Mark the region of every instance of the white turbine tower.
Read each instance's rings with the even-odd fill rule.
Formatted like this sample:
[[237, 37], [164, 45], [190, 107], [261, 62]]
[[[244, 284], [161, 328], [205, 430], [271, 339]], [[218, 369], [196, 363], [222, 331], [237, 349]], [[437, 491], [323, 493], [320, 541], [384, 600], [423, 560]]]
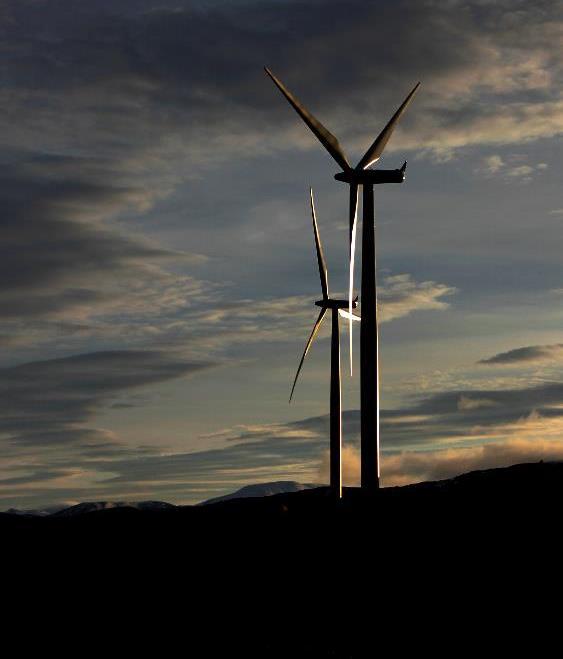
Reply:
[[[310, 200], [317, 259], [321, 284], [322, 299], [315, 302], [321, 309], [307, 342], [296, 373], [289, 400], [291, 402], [297, 381], [306, 356], [321, 326], [327, 312], [330, 308], [332, 313], [331, 358], [330, 409], [330, 488], [335, 497], [340, 498], [342, 494], [342, 457], [341, 387], [339, 315], [349, 319], [351, 321], [359, 321], [361, 317], [351, 314], [347, 309], [349, 305], [348, 300], [332, 299], [329, 294], [327, 269], [317, 224], [313, 193], [310, 188]], [[356, 307], [357, 299], [352, 301], [352, 307]]]

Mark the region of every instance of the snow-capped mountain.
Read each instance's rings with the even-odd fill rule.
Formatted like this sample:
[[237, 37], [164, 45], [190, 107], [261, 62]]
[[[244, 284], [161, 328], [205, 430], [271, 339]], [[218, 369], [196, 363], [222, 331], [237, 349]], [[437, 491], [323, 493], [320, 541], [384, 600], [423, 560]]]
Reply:
[[265, 483], [249, 485], [245, 486], [234, 492], [226, 495], [220, 496], [203, 501], [199, 505], [206, 505], [223, 501], [240, 498], [263, 497], [279, 494], [297, 492], [318, 487], [320, 486], [316, 484], [305, 484], [294, 481], [277, 481]]
[[119, 501], [115, 502], [107, 501], [99, 502], [83, 502], [64, 509], [54, 513], [56, 516], [65, 517], [75, 516], [100, 510], [105, 510], [115, 508], [134, 508], [140, 510], [158, 511], [175, 508], [173, 504], [160, 501], [147, 501], [135, 502]]
[[58, 512], [67, 507], [68, 506], [61, 504], [57, 504], [59, 505], [47, 506], [41, 509], [23, 509], [11, 508], [5, 511], [8, 514], [24, 516], [35, 516], [44, 517]]

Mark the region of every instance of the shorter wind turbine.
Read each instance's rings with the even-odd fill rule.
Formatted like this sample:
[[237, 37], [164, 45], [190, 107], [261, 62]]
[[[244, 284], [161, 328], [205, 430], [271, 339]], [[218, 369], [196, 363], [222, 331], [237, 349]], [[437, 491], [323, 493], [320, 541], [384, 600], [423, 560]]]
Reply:
[[[322, 293], [322, 299], [314, 302], [321, 310], [307, 342], [296, 373], [291, 392], [289, 402], [291, 402], [297, 381], [306, 356], [321, 326], [327, 312], [330, 308], [332, 315], [331, 358], [330, 411], [330, 487], [333, 494], [340, 499], [342, 495], [342, 457], [341, 383], [339, 315], [352, 321], [359, 321], [360, 317], [352, 314], [347, 310], [349, 306], [349, 299], [333, 299], [329, 297], [327, 269], [317, 224], [312, 187], [310, 193], [311, 210], [316, 250]], [[357, 296], [352, 302], [353, 309], [357, 306]]]

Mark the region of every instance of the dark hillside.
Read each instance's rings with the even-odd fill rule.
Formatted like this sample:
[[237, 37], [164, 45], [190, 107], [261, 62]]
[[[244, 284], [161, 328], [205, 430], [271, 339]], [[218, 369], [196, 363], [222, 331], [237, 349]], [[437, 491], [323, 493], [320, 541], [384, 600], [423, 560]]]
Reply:
[[[334, 503], [324, 487], [261, 498], [234, 499], [207, 505], [152, 509], [110, 508], [69, 516], [30, 517], [1, 514], [0, 531], [10, 574], [16, 577], [20, 615], [26, 620], [35, 606], [51, 625], [62, 615], [64, 631], [47, 637], [52, 644], [82, 629], [96, 630], [90, 641], [104, 657], [110, 641], [114, 652], [134, 657], [150, 648], [156, 657], [174, 656], [178, 641], [184, 643], [187, 657], [375, 657], [376, 638], [395, 647], [395, 653], [448, 651], [451, 635], [466, 648], [486, 638], [492, 652], [494, 634], [503, 633], [504, 650], [533, 629], [543, 629], [537, 644], [549, 634], [552, 616], [558, 611], [563, 492], [563, 463], [537, 463], [471, 473], [449, 480], [381, 490], [378, 496], [368, 500], [356, 489], [347, 489], [342, 502]], [[534, 619], [541, 614], [541, 627]]]

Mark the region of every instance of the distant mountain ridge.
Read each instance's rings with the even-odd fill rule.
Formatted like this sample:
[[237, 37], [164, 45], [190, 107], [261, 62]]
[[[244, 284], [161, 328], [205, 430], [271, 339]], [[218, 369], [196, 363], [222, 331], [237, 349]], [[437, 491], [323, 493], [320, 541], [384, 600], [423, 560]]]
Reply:
[[[179, 643], [196, 647], [192, 630], [203, 631], [201, 656], [244, 656], [248, 659], [325, 658], [358, 659], [373, 656], [382, 632], [403, 643], [405, 619], [417, 645], [406, 650], [420, 653], [421, 639], [428, 638], [431, 649], [447, 650], [469, 637], [466, 624], [477, 611], [480, 618], [474, 627], [487, 632], [478, 644], [505, 654], [507, 633], [500, 616], [506, 610], [510, 620], [526, 628], [534, 606], [542, 619], [529, 647], [535, 647], [550, 626], [557, 641], [558, 606], [550, 606], [558, 591], [557, 577], [560, 565], [561, 510], [563, 506], [563, 463], [542, 462], [472, 472], [442, 481], [381, 488], [374, 496], [356, 487], [345, 487], [342, 499], [337, 501], [327, 486], [261, 497], [233, 498], [215, 505], [176, 506], [172, 510], [146, 511], [126, 507], [95, 510], [93, 513], [42, 517], [0, 514], [0, 535], [7, 576], [14, 581], [26, 604], [37, 598], [39, 615], [54, 612], [47, 635], [29, 626], [25, 607], [15, 607], [27, 635], [35, 634], [44, 648], [51, 636], [56, 647], [76, 627], [78, 647], [103, 639], [98, 655], [107, 654], [107, 647], [134, 649], [138, 655], [143, 649], [158, 657]], [[427, 632], [435, 629], [437, 614], [452, 613], [444, 619], [451, 635], [444, 634], [443, 641]], [[374, 624], [373, 608], [366, 604], [366, 595], [385, 603], [378, 607]], [[115, 645], [115, 631], [126, 621], [123, 644]], [[95, 606], [86, 619], [79, 594]], [[155, 644], [147, 643], [147, 630], [156, 622]], [[350, 643], [364, 627], [365, 646]], [[167, 645], [171, 630], [178, 629], [182, 637]], [[60, 608], [55, 596], [61, 592], [68, 610]], [[248, 653], [248, 643], [258, 638], [260, 645]], [[297, 638], [303, 632], [311, 642], [307, 646]], [[553, 641], [538, 656], [549, 656]], [[228, 645], [216, 651], [215, 638]], [[39, 583], [45, 595], [45, 603], [39, 600]], [[108, 626], [113, 636], [98, 636]], [[102, 608], [94, 594], [105, 596]], [[239, 653], [235, 645], [240, 638], [244, 645]], [[68, 625], [68, 611], [77, 613]], [[145, 646], [138, 652], [133, 641]]]
[[[492, 495], [498, 497], [510, 489], [520, 496], [530, 497], [550, 487], [559, 495], [557, 488], [561, 485], [561, 498], [563, 502], [563, 461], [541, 461], [537, 463], [524, 463], [502, 468], [492, 468], [465, 473], [448, 479], [382, 488], [379, 493], [379, 499], [393, 501], [405, 500], [421, 501], [444, 496], [452, 499], [459, 496], [464, 497], [466, 491], [472, 491], [471, 500], [482, 499]], [[162, 501], [99, 501], [83, 502], [72, 506], [54, 505], [32, 510], [11, 508], [0, 514], [16, 518], [71, 518], [97, 511], [125, 508], [148, 512], [156, 512], [170, 510], [185, 511], [224, 502], [240, 500], [243, 507], [249, 509], [242, 500], [268, 498], [277, 495], [292, 495], [306, 492], [305, 499], [299, 498], [303, 503], [315, 497], [315, 489], [320, 497], [325, 496], [328, 490], [324, 485], [291, 481], [275, 481], [247, 485], [231, 493], [211, 498], [192, 505], [177, 505]], [[361, 501], [361, 489], [347, 486], [344, 492], [344, 502]], [[270, 502], [264, 502], [269, 510]]]
[[207, 505], [229, 500], [235, 499], [261, 497], [298, 492], [305, 490], [317, 488], [322, 486], [315, 484], [305, 484], [294, 481], [275, 481], [264, 483], [247, 485], [232, 493], [208, 499], [199, 503], [198, 505]]
[[[156, 511], [177, 508], [175, 504], [162, 501], [104, 501], [84, 502], [70, 506], [62, 504], [50, 506], [40, 509], [22, 509], [10, 508], [4, 512], [14, 515], [42, 517], [50, 516], [63, 517], [71, 517], [101, 510], [120, 508], [131, 508], [146, 511]], [[279, 494], [294, 493], [320, 486], [313, 484], [305, 484], [294, 481], [276, 481], [247, 485], [234, 492], [206, 500], [196, 505], [205, 505], [240, 498], [263, 497]]]
[[[246, 486], [233, 493], [210, 499], [198, 505], [174, 505], [163, 501], [117, 502], [102, 501], [81, 503], [48, 515], [17, 511], [0, 513], [0, 522], [13, 529], [72, 529], [73, 520], [91, 516], [117, 533], [128, 527], [149, 529], [153, 526], [188, 529], [192, 532], [219, 533], [233, 523], [254, 525], [257, 520], [274, 528], [281, 519], [288, 520], [297, 528], [308, 527], [312, 520], [338, 520], [344, 524], [356, 524], [366, 515], [377, 515], [378, 524], [391, 528], [408, 517], [410, 525], [424, 524], [425, 533], [432, 519], [441, 524], [446, 517], [450, 526], [456, 521], [460, 530], [476, 524], [480, 526], [498, 524], [499, 520], [521, 520], [525, 514], [544, 520], [559, 514], [563, 498], [563, 462], [540, 462], [470, 472], [448, 479], [380, 489], [375, 497], [367, 496], [359, 487], [345, 487], [342, 500], [336, 502], [328, 487], [289, 481], [280, 481]], [[555, 528], [550, 521], [549, 528]]]
[[60, 504], [59, 505], [47, 506], [43, 508], [39, 509], [24, 509], [10, 508], [5, 511], [5, 513], [14, 515], [23, 516], [28, 516], [43, 517], [51, 515], [56, 513], [68, 507], [68, 505]]
[[142, 501], [138, 502], [122, 501], [113, 502], [109, 501], [101, 501], [97, 502], [83, 502], [55, 512], [52, 516], [63, 517], [70, 517], [102, 510], [106, 510], [116, 508], [131, 508], [146, 511], [158, 511], [176, 508], [175, 504], [159, 501]]
[[158, 511], [178, 507], [173, 504], [166, 502], [149, 500], [137, 502], [131, 501], [110, 501], [84, 502], [70, 506], [61, 504], [50, 506], [40, 509], [21, 509], [11, 508], [3, 512], [8, 514], [20, 516], [45, 517], [49, 516], [58, 517], [70, 517], [95, 511], [119, 508], [130, 508], [147, 511], [148, 510]]

